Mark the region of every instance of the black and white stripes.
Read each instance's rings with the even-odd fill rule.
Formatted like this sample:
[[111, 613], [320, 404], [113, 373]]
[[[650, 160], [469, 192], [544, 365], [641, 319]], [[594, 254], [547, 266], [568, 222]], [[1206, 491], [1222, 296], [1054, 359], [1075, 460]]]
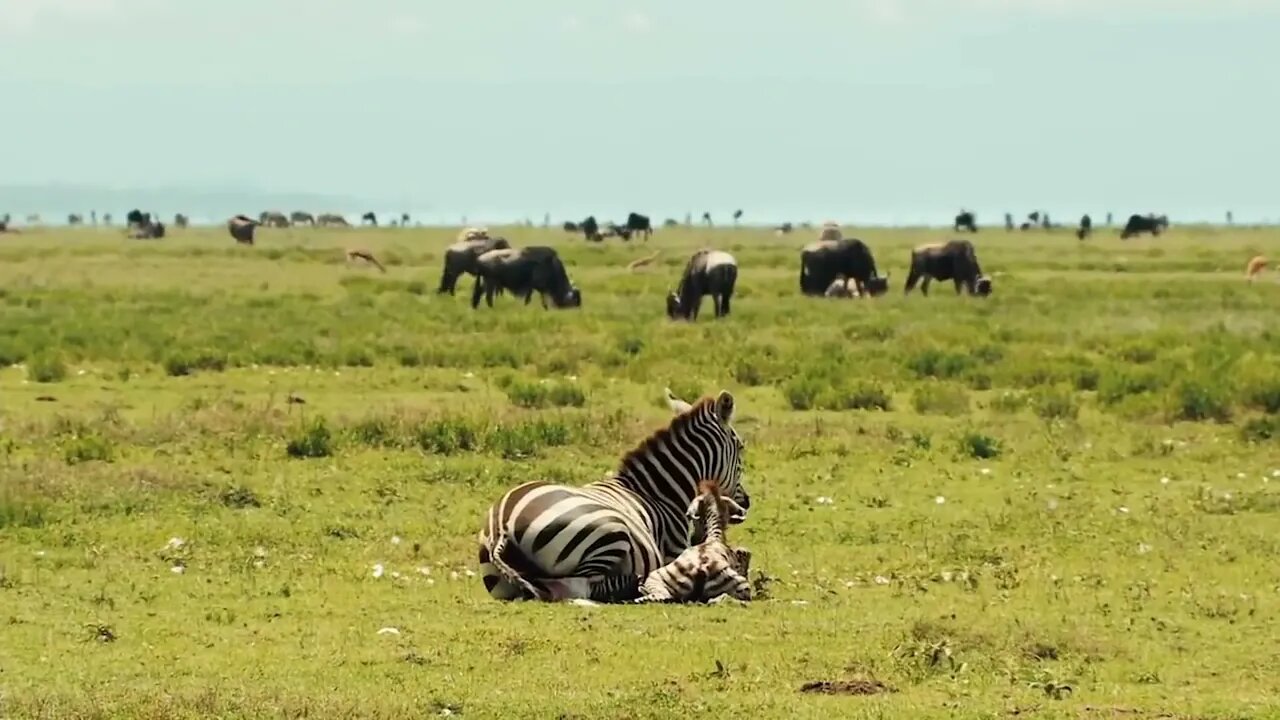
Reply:
[[741, 481], [744, 444], [732, 426], [734, 399], [727, 390], [689, 405], [667, 393], [675, 417], [667, 427], [657, 431], [626, 455], [613, 476], [578, 488], [535, 481], [511, 489], [489, 509], [484, 529], [479, 534], [479, 564], [486, 589], [495, 599], [555, 599], [547, 584], [573, 588], [572, 597], [617, 595], [619, 578], [633, 578], [633, 583], [678, 557], [689, 545], [686, 511], [698, 493], [698, 481], [712, 478], [740, 508], [727, 521], [741, 523], [751, 503]]

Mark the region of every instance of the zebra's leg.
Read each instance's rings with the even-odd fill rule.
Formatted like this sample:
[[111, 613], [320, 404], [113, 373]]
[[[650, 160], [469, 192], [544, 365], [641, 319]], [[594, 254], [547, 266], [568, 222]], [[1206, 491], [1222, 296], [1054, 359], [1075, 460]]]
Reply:
[[489, 549], [489, 562], [508, 582], [517, 586], [522, 590], [522, 597], [545, 601], [552, 599], [552, 594], [545, 588], [526, 578], [510, 565], [503, 556], [509, 549], [509, 535], [501, 531]]
[[520, 585], [510, 580], [506, 576], [493, 562], [492, 552], [487, 542], [482, 537], [479, 549], [479, 570], [486, 590], [494, 599], [504, 601], [514, 601], [530, 599], [529, 593]]
[[640, 587], [640, 596], [630, 602], [636, 604], [659, 603], [672, 603], [678, 601], [667, 584], [661, 580], [656, 572], [651, 574]]

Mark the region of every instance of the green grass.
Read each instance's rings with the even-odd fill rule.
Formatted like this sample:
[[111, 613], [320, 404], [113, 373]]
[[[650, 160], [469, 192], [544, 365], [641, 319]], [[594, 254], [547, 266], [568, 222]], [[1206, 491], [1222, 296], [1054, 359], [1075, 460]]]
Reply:
[[[772, 717], [1277, 717], [1280, 712], [1280, 572], [1280, 283], [1242, 281], [1247, 258], [1280, 249], [1280, 231], [1178, 228], [1156, 240], [984, 231], [974, 238], [996, 294], [978, 301], [935, 283], [932, 297], [901, 296], [909, 248], [944, 232], [861, 230], [894, 290], [871, 302], [798, 298], [798, 249], [810, 237], [749, 230], [660, 230], [648, 244], [588, 246], [557, 231], [506, 229], [513, 243], [557, 245], [585, 299], [581, 311], [548, 312], [500, 297], [497, 308], [469, 309], [469, 278], [453, 298], [435, 296], [441, 254], [454, 233], [443, 230], [262, 231], [258, 247], [236, 247], [222, 231], [178, 231], [161, 242], [135, 242], [93, 230], [36, 232], [0, 239], [0, 718], [373, 717], [662, 718], [706, 715]], [[690, 400], [726, 388], [736, 395], [753, 511], [729, 538], [754, 550], [753, 575], [766, 594], [748, 607], [583, 607], [497, 603], [473, 576], [481, 512], [509, 486], [535, 478], [582, 484], [608, 472], [624, 451], [667, 420], [663, 386]], [[707, 244], [734, 252], [743, 268], [730, 319], [666, 322], [663, 299], [692, 250]], [[897, 691], [859, 698], [800, 692], [806, 682], [875, 678]], [[343, 248], [372, 248], [389, 273], [343, 263]], [[662, 247], [654, 268], [627, 274], [625, 262]]]

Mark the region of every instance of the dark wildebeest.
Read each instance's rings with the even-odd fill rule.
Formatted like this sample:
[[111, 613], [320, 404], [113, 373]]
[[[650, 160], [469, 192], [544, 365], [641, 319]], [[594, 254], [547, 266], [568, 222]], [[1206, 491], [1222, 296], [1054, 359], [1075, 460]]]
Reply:
[[593, 241], [600, 242], [603, 238], [600, 232], [599, 225], [594, 215], [586, 217], [578, 226], [587, 241]]
[[678, 227], [679, 223], [676, 219], [672, 218], [666, 218], [663, 223], [663, 226], [669, 228], [674, 227]]
[[630, 241], [632, 232], [628, 227], [620, 226], [612, 222], [606, 223], [606, 228], [600, 236], [602, 238], [615, 237], [619, 237], [626, 241]]
[[189, 224], [189, 219], [184, 213], [176, 213], [174, 219], [174, 226], [183, 229], [187, 228]]
[[242, 214], [238, 214], [229, 219], [227, 225], [229, 233], [238, 244], [253, 245], [255, 229], [261, 223]]
[[488, 306], [493, 307], [493, 295], [500, 290], [506, 290], [519, 297], [524, 297], [526, 306], [530, 303], [534, 291], [539, 293], [544, 309], [548, 308], [548, 296], [555, 308], [576, 308], [581, 306], [581, 292], [570, 281], [564, 266], [554, 249], [546, 246], [532, 246], [519, 249], [510, 248], [490, 250], [476, 258], [477, 279], [471, 303], [473, 308], [478, 308], [482, 292]]
[[785, 222], [775, 228], [775, 234], [780, 235], [790, 234], [793, 229], [793, 224], [789, 222]]
[[327, 227], [330, 226], [349, 227], [349, 223], [342, 215], [334, 213], [322, 213], [316, 217], [316, 225]]
[[686, 265], [677, 288], [667, 296], [667, 314], [670, 319], [696, 320], [704, 295], [712, 295], [715, 317], [720, 318], [728, 315], [738, 273], [736, 258], [726, 252], [712, 249], [703, 249], [694, 253]]
[[564, 232], [576, 234], [581, 230], [578, 223], [571, 221], [565, 221], [562, 225]]
[[633, 212], [628, 215], [626, 222], [626, 228], [632, 233], [639, 233], [643, 235], [646, 240], [651, 236], [653, 232], [650, 217]]
[[74, 226], [83, 224], [83, 219], [82, 215], [73, 213], [68, 215], [68, 226]]
[[1092, 221], [1090, 216], [1087, 213], [1082, 216], [1076, 233], [1079, 240], [1085, 240], [1092, 232]]
[[879, 277], [871, 250], [863, 241], [853, 238], [835, 240], [819, 240], [805, 246], [801, 251], [800, 289], [804, 296], [824, 296], [835, 279], [844, 278], [852, 280], [860, 296], [878, 296], [888, 291], [888, 277]]
[[363, 224], [367, 223], [373, 226], [378, 226], [378, 223], [376, 215], [374, 212], [370, 211], [362, 215], [361, 222]]
[[505, 238], [484, 236], [479, 238], [459, 241], [449, 247], [445, 253], [441, 281], [437, 292], [441, 294], [446, 293], [453, 295], [459, 278], [464, 274], [476, 275], [478, 284], [477, 260], [482, 254], [497, 249], [510, 249], [510, 244]]
[[735, 226], [738, 225], [739, 222], [744, 213], [743, 209], [737, 209], [733, 214], [732, 218]]
[[131, 239], [162, 239], [165, 235], [166, 230], [164, 224], [161, 222], [153, 220], [141, 225], [137, 224], [130, 225], [127, 231], [128, 235]]
[[926, 297], [931, 280], [945, 281], [953, 279], [957, 295], [964, 286], [970, 295], [988, 296], [992, 289], [991, 280], [983, 275], [973, 245], [970, 241], [957, 239], [946, 242], [917, 246], [911, 253], [910, 271], [903, 294], [908, 294], [922, 278], [921, 291]]
[[260, 215], [259, 220], [259, 224], [264, 226], [282, 228], [289, 226], [289, 218], [281, 212], [277, 211], [263, 211]]
[[1005, 223], [1006, 231], [1010, 232], [1014, 230], [1014, 224], [1013, 217], [1011, 213], [1006, 212], [1004, 218], [1005, 216]]
[[129, 211], [126, 215], [126, 226], [135, 226], [133, 225], [143, 226], [148, 225], [151, 221], [151, 214], [142, 212], [136, 208]]
[[710, 215], [709, 211], [703, 213], [702, 218], [703, 223], [708, 226], [713, 226], [711, 215]]
[[1168, 226], [1167, 216], [1163, 215], [1157, 216], [1150, 214], [1143, 216], [1132, 214], [1121, 233], [1121, 240], [1146, 232], [1158, 237], [1162, 230], [1167, 230]]
[[956, 233], [966, 229], [972, 233], [976, 233], [978, 230], [976, 223], [974, 212], [967, 210], [963, 210], [954, 217], [953, 229]]
[[295, 225], [305, 224], [314, 226], [316, 221], [313, 215], [304, 211], [295, 211], [291, 213], [290, 218], [291, 223]]

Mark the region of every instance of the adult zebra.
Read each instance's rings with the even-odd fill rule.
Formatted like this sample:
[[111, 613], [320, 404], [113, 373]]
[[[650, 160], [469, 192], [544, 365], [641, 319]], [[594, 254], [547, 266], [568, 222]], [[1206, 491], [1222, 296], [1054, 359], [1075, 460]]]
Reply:
[[533, 480], [509, 491], [488, 509], [485, 527], [479, 533], [479, 563], [485, 588], [496, 600], [554, 599], [543, 580], [574, 584], [576, 598], [615, 594], [612, 588], [591, 589], [593, 584], [610, 583], [619, 577], [642, 578], [677, 558], [689, 545], [686, 512], [702, 479], [714, 479], [743, 510], [728, 519], [735, 524], [743, 522], [751, 500], [741, 480], [744, 443], [731, 425], [736, 403], [728, 390], [690, 405], [667, 392], [668, 404], [675, 416], [667, 427], [658, 430], [623, 457], [614, 475], [578, 488]]

